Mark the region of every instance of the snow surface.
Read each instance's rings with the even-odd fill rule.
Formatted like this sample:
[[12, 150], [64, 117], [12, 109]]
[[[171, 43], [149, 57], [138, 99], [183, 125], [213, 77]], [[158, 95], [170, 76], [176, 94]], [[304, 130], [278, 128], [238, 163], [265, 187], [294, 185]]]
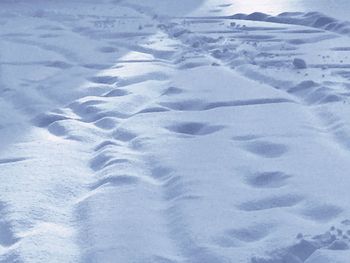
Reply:
[[159, 0], [75, 1], [33, 0], [2, 0], [0, 8], [0, 262], [173, 263], [350, 263], [350, 257], [350, 103], [350, 26], [342, 14], [348, 4], [336, 8], [328, 1], [316, 6], [301, 6], [302, 1], [282, 1], [254, 7], [241, 1]]

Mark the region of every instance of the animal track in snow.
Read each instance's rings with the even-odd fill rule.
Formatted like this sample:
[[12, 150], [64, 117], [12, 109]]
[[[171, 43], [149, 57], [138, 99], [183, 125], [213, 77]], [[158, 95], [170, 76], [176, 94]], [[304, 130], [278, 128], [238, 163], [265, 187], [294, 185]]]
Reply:
[[63, 125], [58, 121], [56, 121], [54, 122], [48, 126], [48, 128], [49, 132], [57, 136], [64, 136], [68, 134], [68, 130], [67, 130], [65, 125]]
[[5, 212], [5, 206], [1, 201], [0, 204], [0, 246], [7, 247], [8, 247], [16, 243], [19, 239], [15, 237], [11, 229], [11, 224], [7, 221], [5, 220], [3, 215]]
[[103, 129], [109, 130], [115, 128], [115, 127], [118, 123], [118, 122], [115, 118], [111, 117], [104, 117], [94, 122], [95, 126], [96, 126]]
[[240, 205], [239, 208], [244, 211], [256, 211], [270, 209], [276, 208], [291, 207], [297, 204], [303, 200], [303, 197], [302, 197], [298, 195], [288, 194], [286, 195], [282, 195], [270, 197], [265, 198], [246, 202]]
[[105, 140], [107, 141], [104, 141], [98, 145], [94, 148], [94, 151], [97, 152], [101, 151], [108, 147], [118, 146], [120, 145], [116, 142], [109, 140]]
[[128, 175], [118, 175], [114, 176], [110, 176], [106, 178], [104, 178], [100, 180], [91, 187], [92, 190], [94, 190], [102, 186], [108, 185], [109, 186], [116, 186], [133, 185], [137, 183], [138, 183], [139, 179], [137, 177]]
[[110, 84], [108, 85], [115, 84], [117, 81], [118, 83], [119, 78], [118, 77], [110, 76], [94, 76], [96, 77], [92, 77], [88, 79], [91, 82], [99, 84]]
[[156, 106], [157, 107], [148, 107], [138, 112], [137, 114], [146, 113], [150, 113], [165, 112], [170, 110], [168, 108]]
[[126, 142], [130, 141], [137, 137], [138, 135], [125, 129], [118, 129], [114, 131], [113, 134], [114, 139], [119, 141]]
[[181, 122], [183, 123], [179, 123], [166, 127], [169, 131], [171, 131], [177, 133], [189, 135], [206, 135], [214, 133], [219, 131], [223, 129], [225, 126], [219, 125], [212, 125], [204, 123], [196, 122]]
[[153, 168], [152, 168], [151, 172], [151, 176], [156, 179], [159, 180], [161, 180], [168, 179], [170, 175], [173, 171], [172, 169], [165, 167], [161, 166], [157, 166]]
[[169, 96], [180, 94], [184, 92], [182, 89], [175, 87], [170, 87], [166, 89], [162, 94], [162, 95]]
[[44, 114], [37, 117], [33, 120], [33, 122], [36, 126], [41, 127], [46, 127], [53, 123], [57, 121], [69, 119], [68, 117], [60, 115], [50, 113], [48, 114]]
[[108, 162], [115, 157], [111, 154], [101, 153], [97, 155], [90, 161], [90, 167], [94, 170], [96, 171], [102, 169], [105, 165]]
[[106, 47], [102, 47], [97, 50], [103, 53], [114, 53], [118, 52], [118, 48], [113, 47], [109, 46], [104, 46]]
[[342, 212], [342, 208], [333, 205], [327, 204], [322, 204], [318, 205], [313, 205], [302, 210], [301, 214], [305, 217], [309, 219], [322, 222], [326, 222], [331, 220], [335, 218]]
[[243, 228], [233, 229], [226, 230], [223, 236], [218, 239], [219, 242], [218, 242], [220, 246], [227, 247], [235, 246], [237, 245], [237, 241], [249, 243], [258, 241], [263, 239], [269, 235], [273, 230], [273, 225], [265, 224], [260, 223], [262, 224], [259, 224]]
[[123, 89], [113, 89], [113, 90], [104, 95], [104, 97], [118, 97], [125, 96], [130, 94], [131, 93]]
[[244, 144], [244, 149], [253, 154], [266, 158], [276, 158], [280, 157], [287, 152], [288, 152], [288, 148], [286, 145], [275, 143], [264, 141], [256, 141], [248, 143]]
[[259, 136], [255, 135], [244, 135], [240, 136], [236, 136], [232, 137], [232, 140], [239, 141], [250, 141], [255, 140], [260, 138]]
[[258, 173], [251, 175], [247, 178], [247, 183], [252, 186], [258, 188], [275, 188], [285, 186], [286, 182], [290, 176], [282, 172], [276, 171], [272, 172], [264, 172]]

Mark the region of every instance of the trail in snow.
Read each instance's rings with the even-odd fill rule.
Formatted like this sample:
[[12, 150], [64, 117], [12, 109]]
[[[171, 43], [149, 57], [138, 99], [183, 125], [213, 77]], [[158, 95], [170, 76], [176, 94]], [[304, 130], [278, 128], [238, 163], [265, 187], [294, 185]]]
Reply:
[[[1, 142], [0, 168], [2, 183], [0, 187], [0, 262], [189, 262], [314, 263], [333, 262], [346, 263], [349, 256], [349, 228], [350, 208], [348, 202], [349, 138], [348, 89], [348, 35], [330, 32], [325, 24], [316, 28], [305, 15], [287, 14], [288, 23], [261, 15], [222, 17], [205, 14], [200, 17], [189, 11], [200, 3], [191, 0], [187, 15], [181, 7], [170, 14], [166, 6], [153, 1], [144, 6], [135, 1], [107, 1], [100, 4], [73, 2], [69, 5], [50, 2], [42, 9], [33, 8], [29, 3], [3, 4], [8, 9], [0, 22], [1, 30], [1, 111], [0, 135], [7, 139]], [[298, 69], [292, 64], [295, 57], [307, 63], [306, 69]], [[16, 32], [10, 29], [9, 22], [16, 24]], [[10, 136], [19, 126], [21, 131]]]

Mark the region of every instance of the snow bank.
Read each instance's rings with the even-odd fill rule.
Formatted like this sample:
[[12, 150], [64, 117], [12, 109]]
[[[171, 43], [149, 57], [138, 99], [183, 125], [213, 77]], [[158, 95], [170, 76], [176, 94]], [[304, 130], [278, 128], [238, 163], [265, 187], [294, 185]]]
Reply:
[[267, 14], [258, 12], [256, 12], [249, 14], [237, 14], [227, 17], [233, 19], [247, 20], [258, 21], [262, 21], [275, 23], [288, 24], [300, 25], [322, 29], [342, 34], [350, 35], [350, 22], [346, 21], [341, 21], [318, 12], [310, 12], [306, 13], [294, 12], [285, 12], [280, 14], [276, 16], [272, 16]]

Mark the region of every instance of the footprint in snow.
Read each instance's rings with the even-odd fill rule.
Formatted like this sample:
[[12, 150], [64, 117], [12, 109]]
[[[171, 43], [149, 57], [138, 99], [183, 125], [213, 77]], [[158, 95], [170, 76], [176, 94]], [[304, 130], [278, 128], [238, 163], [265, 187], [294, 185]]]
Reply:
[[19, 239], [15, 237], [13, 231], [12, 233], [12, 228], [10, 223], [4, 219], [5, 209], [6, 207], [4, 203], [0, 202], [0, 246], [7, 247], [9, 247], [16, 243]]
[[170, 131], [181, 134], [190, 135], [207, 135], [220, 131], [220, 130], [224, 129], [225, 126], [219, 125], [212, 125], [204, 123], [196, 122], [182, 122], [166, 127], [169, 131]]
[[305, 207], [301, 212], [301, 215], [306, 218], [317, 222], [327, 222], [335, 218], [339, 215], [340, 215], [343, 210], [339, 207], [334, 205], [328, 204], [317, 204], [313, 205], [309, 205], [306, 209]]
[[246, 180], [247, 184], [253, 187], [258, 188], [278, 188], [283, 186], [287, 184], [287, 181], [291, 176], [279, 171], [273, 171], [271, 172], [261, 172], [250, 175]]
[[229, 229], [224, 232], [220, 237], [216, 238], [214, 242], [220, 246], [225, 248], [241, 246], [241, 243], [253, 243], [262, 240], [268, 236], [274, 230], [274, 226], [272, 224], [268, 224], [260, 223], [262, 224], [257, 224], [246, 227], [240, 228]]
[[287, 146], [282, 144], [269, 142], [267, 141], [253, 141], [255, 142], [250, 142], [245, 144], [243, 147], [244, 149], [253, 154], [266, 158], [276, 158], [280, 157], [284, 154], [289, 150]]
[[94, 76], [96, 77], [92, 77], [88, 79], [90, 82], [100, 84], [105, 84], [109, 85], [114, 84], [119, 80], [118, 77], [110, 76]]
[[278, 195], [270, 197], [255, 200], [249, 201], [242, 203], [239, 207], [242, 211], [246, 211], [248, 212], [266, 210], [270, 209], [279, 208], [291, 207], [296, 205], [301, 202], [304, 198], [302, 196], [291, 194], [287, 194], [285, 195]]

